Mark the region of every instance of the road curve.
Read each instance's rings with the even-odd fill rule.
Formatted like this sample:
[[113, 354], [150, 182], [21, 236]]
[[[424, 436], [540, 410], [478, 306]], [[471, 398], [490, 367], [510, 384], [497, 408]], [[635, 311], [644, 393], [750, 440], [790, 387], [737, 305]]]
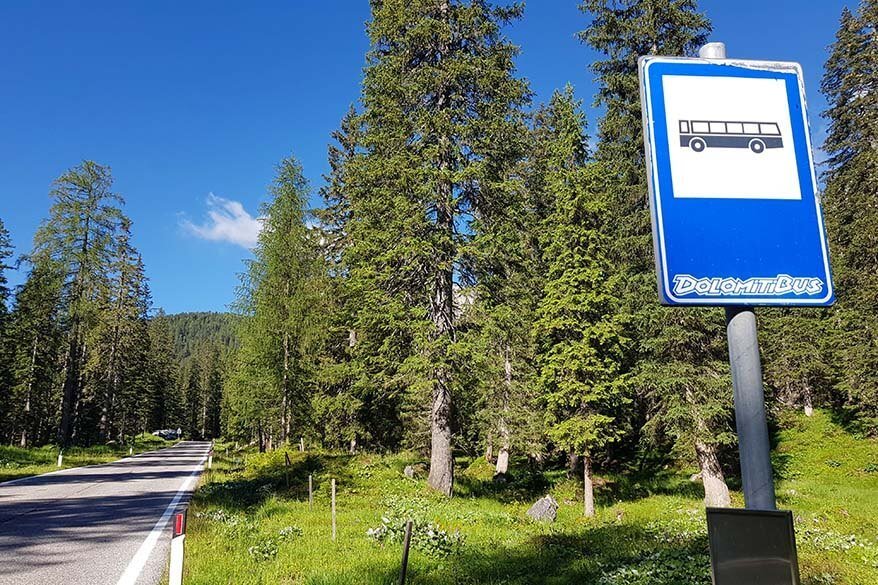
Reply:
[[71, 469], [0, 484], [0, 584], [31, 585], [154, 585], [159, 583], [167, 564], [171, 529], [169, 524], [158, 530], [158, 525], [188, 501], [210, 447], [208, 442], [183, 442], [172, 447], [127, 458], [107, 464]]

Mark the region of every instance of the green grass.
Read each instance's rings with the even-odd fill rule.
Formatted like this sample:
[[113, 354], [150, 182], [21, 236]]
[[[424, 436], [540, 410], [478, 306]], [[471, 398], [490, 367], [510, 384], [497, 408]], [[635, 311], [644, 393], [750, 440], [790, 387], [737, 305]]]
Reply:
[[[41, 474], [57, 470], [58, 446], [48, 445], [40, 448], [25, 448], [6, 446], [0, 446], [0, 482]], [[128, 455], [130, 446], [135, 454], [169, 446], [175, 443], [147, 434], [137, 436], [132, 444], [102, 445], [87, 447], [73, 447], [64, 450], [62, 468], [77, 467], [110, 462]]]
[[[600, 508], [596, 519], [581, 517], [581, 488], [561, 472], [531, 473], [524, 467], [515, 468], [512, 482], [495, 485], [489, 465], [481, 460], [458, 460], [456, 497], [450, 500], [431, 494], [422, 476], [410, 481], [401, 474], [406, 464], [419, 462], [413, 455], [380, 456], [289, 453], [292, 465], [286, 469], [282, 451], [259, 455], [218, 445], [213, 468], [195, 497], [190, 514], [185, 583], [191, 584], [251, 584], [352, 585], [396, 583], [402, 546], [397, 541], [402, 518], [414, 517], [418, 527], [410, 561], [409, 584], [520, 584], [677, 585], [710, 583], [705, 521], [698, 486], [689, 482], [686, 472], [666, 471], [644, 478], [608, 477], [598, 493]], [[878, 442], [851, 437], [821, 412], [810, 419], [793, 418], [779, 435], [775, 456], [780, 506], [795, 511], [800, 563], [805, 584], [871, 585], [878, 582], [878, 524], [873, 510], [878, 506]], [[534, 524], [524, 515], [530, 504], [544, 493], [552, 493], [561, 505], [555, 524]], [[338, 540], [332, 542], [329, 497], [331, 477], [338, 481]], [[367, 535], [367, 529], [389, 526], [391, 536], [380, 543]], [[313, 510], [307, 503], [307, 474], [314, 474], [316, 491]], [[740, 493], [734, 493], [735, 505], [742, 505]]]

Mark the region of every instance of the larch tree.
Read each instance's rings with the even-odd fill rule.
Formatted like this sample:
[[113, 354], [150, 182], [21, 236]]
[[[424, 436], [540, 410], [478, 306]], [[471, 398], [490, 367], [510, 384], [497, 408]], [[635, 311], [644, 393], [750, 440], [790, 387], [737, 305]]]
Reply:
[[48, 219], [42, 223], [34, 237], [34, 262], [54, 261], [58, 263], [65, 276], [62, 305], [62, 319], [67, 329], [58, 442], [67, 446], [73, 438], [76, 414], [83, 387], [86, 361], [86, 340], [98, 320], [100, 291], [105, 281], [112, 255], [115, 234], [122, 218], [120, 207], [123, 198], [112, 191], [112, 177], [109, 168], [90, 161], [85, 161], [64, 173], [55, 181], [51, 194], [53, 202]]
[[[271, 441], [287, 442], [297, 424], [300, 431], [306, 420], [302, 411], [307, 407], [312, 387], [315, 352], [323, 333], [318, 325], [321, 316], [317, 310], [319, 273], [321, 267], [313, 234], [306, 221], [306, 207], [309, 191], [299, 163], [293, 158], [288, 158], [279, 163], [277, 176], [270, 190], [271, 199], [262, 209], [263, 226], [240, 291], [238, 306], [246, 321], [242, 329], [243, 354], [247, 359], [238, 364], [242, 369], [236, 379], [240, 385], [251, 377], [258, 387], [267, 391], [268, 395], [258, 397], [256, 403], [246, 410], [258, 414], [262, 433]], [[268, 410], [275, 412], [269, 418]]]
[[840, 378], [838, 387], [853, 415], [872, 433], [878, 432], [878, 305], [878, 158], [878, 20], [878, 1], [862, 0], [856, 14], [844, 9], [823, 77], [821, 88], [829, 106], [823, 115], [828, 122], [828, 133], [822, 148], [828, 157], [823, 178], [825, 185], [824, 199], [838, 302], [832, 318], [836, 334], [833, 341], [834, 354], [839, 366]]
[[[352, 179], [359, 185], [351, 193], [351, 275], [354, 285], [379, 302], [367, 302], [356, 318], [364, 338], [392, 340], [408, 337], [414, 342], [409, 350], [406, 346], [390, 369], [402, 377], [412, 395], [428, 397], [430, 464], [428, 484], [437, 491], [451, 496], [453, 485], [454, 396], [458, 382], [456, 311], [456, 285], [467, 280], [463, 264], [472, 236], [485, 228], [482, 223], [512, 198], [509, 171], [516, 161], [521, 128], [520, 109], [529, 96], [526, 84], [515, 77], [513, 60], [518, 50], [501, 35], [501, 26], [520, 16], [520, 6], [498, 7], [483, 1], [443, 0], [372, 0], [372, 17], [367, 26], [370, 43], [362, 95], [364, 152], [353, 169]], [[375, 314], [383, 308], [387, 317]]]

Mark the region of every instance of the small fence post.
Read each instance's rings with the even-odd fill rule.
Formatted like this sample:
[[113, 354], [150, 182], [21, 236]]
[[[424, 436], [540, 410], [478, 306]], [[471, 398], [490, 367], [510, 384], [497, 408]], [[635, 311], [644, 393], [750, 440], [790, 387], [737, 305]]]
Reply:
[[406, 522], [404, 542], [403, 545], [403, 552], [400, 576], [399, 585], [405, 585], [407, 573], [407, 567], [409, 554], [412, 529], [412, 521], [410, 520]]
[[309, 511], [313, 509], [313, 476], [309, 473], [308, 481], [309, 503]]
[[176, 513], [173, 528], [173, 535], [171, 543], [171, 553], [169, 573], [169, 585], [182, 585], [184, 550], [187, 510], [183, 510], [185, 511]]
[[63, 455], [63, 450], [62, 448], [59, 452], [57, 460], [57, 467], [62, 467]]
[[300, 452], [304, 452], [305, 450], [304, 442], [304, 438], [302, 437], [300, 437]]
[[335, 541], [337, 536], [336, 513], [336, 480], [333, 478], [331, 481], [331, 506], [332, 528], [332, 540]]

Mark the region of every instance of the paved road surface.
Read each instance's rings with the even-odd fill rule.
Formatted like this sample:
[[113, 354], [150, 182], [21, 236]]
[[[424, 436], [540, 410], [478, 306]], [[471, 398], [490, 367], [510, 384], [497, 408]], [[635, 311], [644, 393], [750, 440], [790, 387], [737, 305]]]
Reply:
[[[207, 442], [183, 442], [173, 447], [124, 459], [108, 464], [72, 469], [0, 484], [0, 584], [31, 585], [155, 585], [159, 582], [167, 565], [171, 532], [170, 523], [157, 531], [157, 522], [169, 518], [173, 511], [188, 500], [209, 448]], [[176, 498], [179, 503], [168, 508]]]

